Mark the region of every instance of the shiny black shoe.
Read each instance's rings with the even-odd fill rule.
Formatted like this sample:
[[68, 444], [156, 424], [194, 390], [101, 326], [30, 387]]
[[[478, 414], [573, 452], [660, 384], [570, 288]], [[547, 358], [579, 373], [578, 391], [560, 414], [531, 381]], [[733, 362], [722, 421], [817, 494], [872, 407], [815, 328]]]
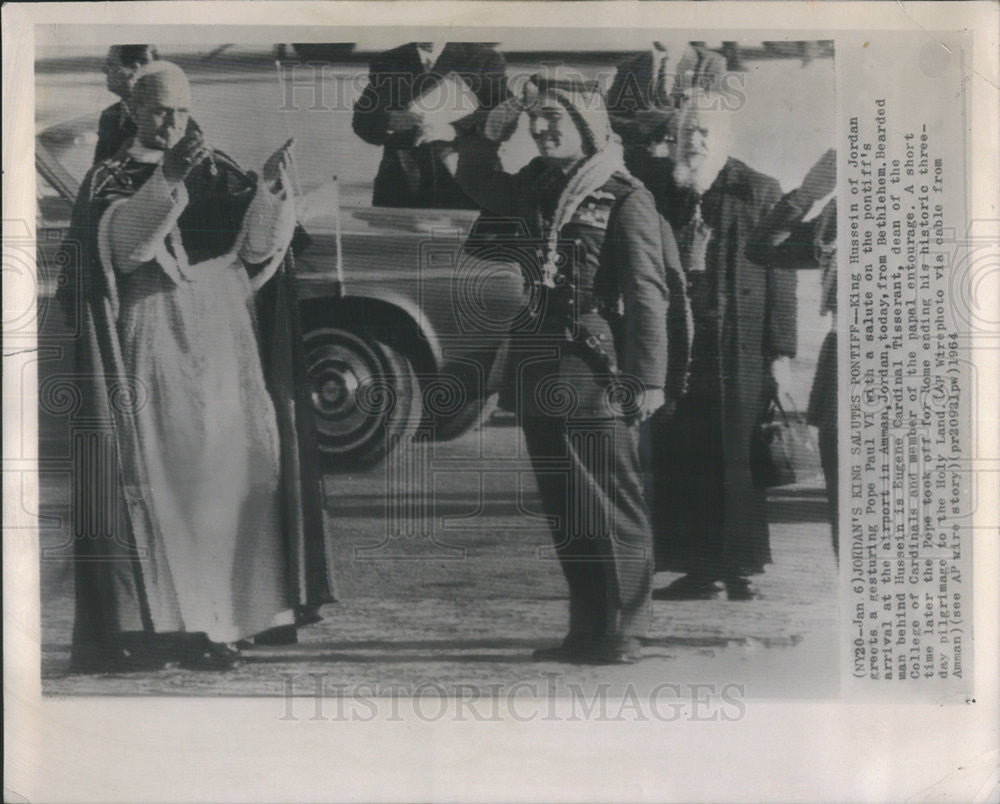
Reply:
[[725, 580], [725, 586], [727, 594], [728, 601], [747, 601], [760, 598], [760, 590], [745, 576], [735, 576]]
[[182, 632], [154, 633], [125, 631], [118, 634], [113, 643], [74, 645], [69, 669], [70, 674], [109, 674], [154, 672], [177, 664], [189, 643], [189, 635]]
[[251, 643], [255, 646], [281, 646], [297, 644], [298, 640], [296, 625], [283, 625], [270, 628], [254, 636]]
[[580, 655], [579, 648], [573, 648], [562, 645], [536, 649], [532, 654], [532, 661], [537, 662], [572, 663], [576, 663]]
[[323, 616], [320, 613], [319, 606], [313, 605], [302, 605], [295, 608], [295, 626], [302, 627], [317, 623], [323, 620]]
[[703, 600], [710, 600], [718, 598], [723, 590], [721, 585], [715, 580], [691, 574], [685, 575], [669, 584], [668, 586], [653, 590], [651, 597], [655, 600], [668, 601]]
[[641, 647], [637, 639], [622, 640], [611, 643], [588, 641], [572, 640], [566, 639], [562, 645], [539, 649], [533, 652], [533, 662], [554, 662], [578, 665], [604, 665], [631, 664], [642, 658]]
[[210, 642], [206, 637], [190, 646], [180, 661], [180, 667], [187, 670], [223, 672], [233, 670], [242, 665], [242, 656], [238, 650], [224, 643]]

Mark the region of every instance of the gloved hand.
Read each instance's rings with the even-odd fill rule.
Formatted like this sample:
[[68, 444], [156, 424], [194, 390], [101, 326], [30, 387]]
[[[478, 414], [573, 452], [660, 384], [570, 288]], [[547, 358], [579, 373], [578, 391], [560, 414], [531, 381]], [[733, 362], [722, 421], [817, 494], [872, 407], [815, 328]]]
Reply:
[[515, 80], [512, 80], [511, 93], [510, 97], [496, 106], [487, 115], [483, 125], [483, 136], [495, 142], [503, 142], [510, 138], [516, 130], [520, 115], [534, 106], [538, 97], [538, 88], [530, 79], [524, 81], [519, 88], [514, 86]]
[[666, 397], [663, 389], [659, 388], [647, 388], [644, 392], [639, 406], [639, 410], [637, 414], [637, 421], [641, 423], [647, 420], [658, 410], [666, 404]]
[[790, 358], [786, 357], [780, 357], [775, 359], [771, 362], [770, 369], [771, 376], [776, 386], [776, 394], [781, 398], [791, 399], [797, 409], [797, 402], [792, 395], [793, 381]]

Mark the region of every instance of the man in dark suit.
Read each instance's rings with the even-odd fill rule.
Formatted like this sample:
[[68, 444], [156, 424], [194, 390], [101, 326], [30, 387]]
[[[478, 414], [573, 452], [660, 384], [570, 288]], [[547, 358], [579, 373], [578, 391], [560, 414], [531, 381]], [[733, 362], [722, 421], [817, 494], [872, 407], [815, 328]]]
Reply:
[[615, 132], [621, 137], [625, 150], [625, 164], [633, 174], [645, 182], [645, 174], [652, 165], [647, 165], [647, 157], [669, 158], [670, 120], [673, 112], [695, 87], [718, 88], [727, 69], [726, 57], [713, 51], [684, 42], [654, 41], [650, 49], [620, 64], [608, 93], [608, 107]]
[[136, 124], [129, 113], [126, 102], [140, 68], [159, 58], [156, 46], [148, 44], [133, 45], [112, 45], [109, 49], [103, 66], [108, 90], [119, 97], [119, 101], [104, 109], [100, 116], [98, 130], [98, 142], [95, 150], [94, 163], [100, 162], [115, 155], [124, 143], [136, 135]]
[[[449, 170], [443, 163], [441, 146], [433, 142], [420, 142], [420, 114], [413, 111], [414, 103], [433, 89], [449, 74], [457, 76], [473, 93], [482, 114], [506, 98], [505, 60], [499, 53], [485, 45], [474, 43], [409, 43], [380, 54], [370, 65], [369, 83], [354, 107], [353, 128], [356, 134], [370, 144], [383, 146], [383, 157], [374, 183], [373, 204], [377, 206], [438, 208], [474, 208], [475, 204], [459, 188]], [[456, 124], [456, 129], [466, 133], [479, 120], [474, 119]]]
[[688, 599], [715, 596], [718, 581], [724, 581], [730, 599], [743, 599], [755, 593], [748, 579], [771, 561], [765, 492], [754, 484], [750, 470], [750, 440], [779, 378], [796, 350], [796, 272], [758, 267], [744, 253], [765, 214], [781, 197], [779, 182], [730, 157], [731, 114], [713, 93], [695, 89], [690, 103], [678, 113], [673, 188], [658, 203], [676, 233], [695, 322], [689, 386], [670, 422], [653, 438], [652, 449], [654, 483], [651, 490], [657, 569], [685, 573], [681, 579], [653, 593], [654, 599]]

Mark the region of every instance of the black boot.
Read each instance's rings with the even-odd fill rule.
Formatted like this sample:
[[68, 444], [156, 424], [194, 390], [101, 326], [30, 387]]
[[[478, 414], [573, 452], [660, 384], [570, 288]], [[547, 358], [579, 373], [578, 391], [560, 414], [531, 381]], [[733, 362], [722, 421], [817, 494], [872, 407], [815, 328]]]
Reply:
[[227, 671], [235, 669], [243, 663], [240, 651], [221, 642], [211, 642], [205, 634], [197, 634], [185, 651], [180, 663], [181, 667], [188, 670], [207, 671]]

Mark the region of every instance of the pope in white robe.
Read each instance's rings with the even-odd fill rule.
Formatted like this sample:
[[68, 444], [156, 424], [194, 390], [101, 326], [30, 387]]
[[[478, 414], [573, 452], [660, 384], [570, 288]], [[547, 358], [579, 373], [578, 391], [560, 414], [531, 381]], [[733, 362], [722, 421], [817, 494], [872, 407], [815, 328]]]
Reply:
[[[186, 642], [180, 660], [196, 669], [229, 669], [238, 657], [230, 643], [294, 621], [292, 584], [282, 520], [281, 449], [275, 407], [265, 381], [254, 318], [254, 292], [270, 279], [285, 257], [296, 225], [290, 179], [290, 142], [271, 155], [257, 180], [236, 172], [228, 159], [206, 147], [200, 131], [186, 134], [190, 89], [181, 68], [160, 61], [156, 70], [138, 79], [131, 102], [139, 133], [118, 162], [96, 167], [88, 186], [96, 229], [97, 274], [106, 277], [99, 297], [117, 332], [113, 361], [132, 389], [131, 405], [114, 418], [124, 500], [131, 526], [132, 573], [117, 573], [117, 628], [123, 632], [196, 635], [202, 642]], [[140, 602], [131, 616], [119, 602], [132, 596]]]

